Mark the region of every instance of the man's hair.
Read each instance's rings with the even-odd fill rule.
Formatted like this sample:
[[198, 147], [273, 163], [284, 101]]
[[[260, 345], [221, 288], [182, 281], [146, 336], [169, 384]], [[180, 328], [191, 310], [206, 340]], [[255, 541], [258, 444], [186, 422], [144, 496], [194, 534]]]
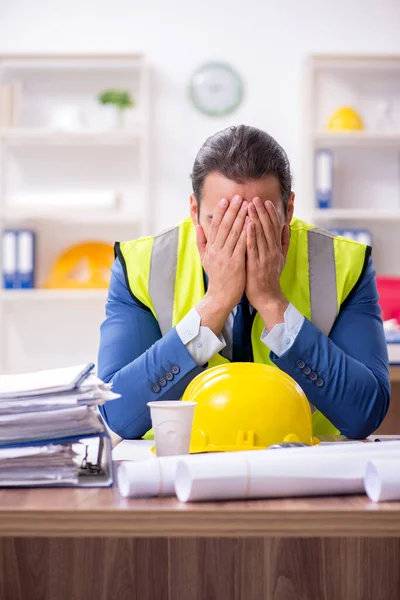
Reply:
[[251, 180], [257, 180], [269, 175], [274, 175], [279, 180], [283, 202], [286, 211], [292, 187], [292, 179], [289, 161], [285, 151], [271, 135], [252, 126], [240, 125], [228, 127], [208, 138], [198, 153], [195, 159], [191, 176], [193, 191], [199, 204], [200, 204], [203, 185], [206, 177], [213, 172], [217, 172], [238, 183], [245, 183]]

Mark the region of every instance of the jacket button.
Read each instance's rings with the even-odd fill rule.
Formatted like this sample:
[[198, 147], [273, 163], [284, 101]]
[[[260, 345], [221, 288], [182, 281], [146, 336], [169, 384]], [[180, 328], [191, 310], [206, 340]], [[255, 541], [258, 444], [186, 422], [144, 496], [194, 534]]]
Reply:
[[296, 367], [299, 369], [303, 369], [306, 365], [304, 361], [300, 359], [296, 362]]
[[172, 381], [174, 377], [174, 376], [171, 372], [167, 372], [165, 375], [165, 379], [168, 381]]
[[318, 374], [316, 372], [312, 372], [309, 375], [309, 377], [312, 381], [316, 381], [318, 378]]
[[158, 384], [162, 387], [165, 387], [167, 385], [167, 381], [166, 378], [162, 377], [158, 380]]
[[152, 387], [152, 391], [155, 393], [159, 393], [161, 390], [160, 386], [157, 384], [153, 384]]
[[171, 372], [175, 375], [177, 375], [180, 371], [180, 367], [176, 365], [175, 365], [171, 368]]
[[324, 381], [322, 378], [317, 378], [316, 382], [315, 380], [315, 385], [318, 387], [323, 387], [325, 382]]
[[311, 369], [307, 364], [302, 370], [305, 375], [308, 376], [309, 376], [311, 372]]

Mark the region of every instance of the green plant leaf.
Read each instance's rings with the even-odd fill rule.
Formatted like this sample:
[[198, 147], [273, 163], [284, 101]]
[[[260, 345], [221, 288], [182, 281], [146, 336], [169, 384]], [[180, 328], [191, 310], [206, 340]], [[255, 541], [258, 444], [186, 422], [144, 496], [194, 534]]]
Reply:
[[130, 94], [128, 90], [114, 89], [108, 89], [98, 94], [98, 99], [101, 104], [109, 104], [113, 105], [120, 110], [124, 110], [128, 108], [132, 108], [136, 105]]

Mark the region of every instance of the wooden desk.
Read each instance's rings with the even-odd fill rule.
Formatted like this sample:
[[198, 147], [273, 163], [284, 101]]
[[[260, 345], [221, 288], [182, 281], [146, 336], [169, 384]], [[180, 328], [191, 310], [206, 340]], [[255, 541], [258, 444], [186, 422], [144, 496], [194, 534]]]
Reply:
[[365, 497], [325, 498], [195, 504], [181, 505], [176, 499], [126, 500], [120, 497], [116, 489], [100, 490], [12, 490], [0, 492], [1, 600], [271, 600], [394, 600], [400, 596], [400, 503], [374, 505]]
[[390, 380], [392, 384], [395, 383], [399, 383], [400, 381], [400, 366], [398, 365], [394, 365], [390, 367]]
[[390, 369], [391, 393], [391, 401], [388, 413], [383, 423], [376, 433], [381, 434], [397, 434], [400, 430], [400, 366], [391, 366]]

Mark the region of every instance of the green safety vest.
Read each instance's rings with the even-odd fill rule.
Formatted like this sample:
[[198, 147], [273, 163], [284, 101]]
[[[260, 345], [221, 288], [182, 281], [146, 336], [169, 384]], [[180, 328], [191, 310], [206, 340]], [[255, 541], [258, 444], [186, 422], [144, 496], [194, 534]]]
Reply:
[[[158, 322], [163, 336], [176, 325], [202, 298], [205, 293], [202, 265], [196, 242], [195, 229], [189, 217], [176, 226], [154, 237], [147, 237], [115, 244], [115, 251], [123, 266], [128, 286], [135, 297], [151, 310]], [[364, 271], [370, 248], [359, 243], [329, 233], [297, 219], [293, 219], [290, 226], [291, 232], [290, 244], [285, 266], [281, 275], [281, 289], [288, 301], [328, 336], [343, 303], [357, 284]], [[260, 339], [265, 325], [257, 312], [253, 322], [251, 336], [254, 362], [275, 366], [269, 358], [270, 350]], [[334, 435], [340, 432], [316, 409], [313, 414], [313, 434], [318, 435]], [[209, 368], [229, 361], [218, 353], [208, 363]]]

